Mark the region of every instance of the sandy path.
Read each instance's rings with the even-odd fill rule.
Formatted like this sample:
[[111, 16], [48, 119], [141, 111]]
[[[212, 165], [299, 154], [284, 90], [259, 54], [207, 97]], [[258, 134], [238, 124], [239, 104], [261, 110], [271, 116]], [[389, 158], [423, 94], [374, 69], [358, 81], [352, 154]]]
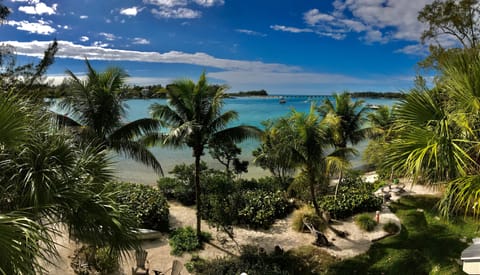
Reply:
[[[199, 256], [203, 258], [213, 258], [220, 257], [230, 254], [238, 254], [238, 245], [252, 244], [262, 247], [269, 251], [277, 245], [286, 250], [310, 244], [314, 241], [314, 235], [307, 233], [299, 233], [292, 230], [292, 214], [286, 218], [278, 221], [268, 230], [250, 230], [243, 228], [234, 227], [235, 242], [229, 240], [223, 244], [218, 241], [223, 235], [218, 233], [215, 228], [210, 228], [207, 223], [202, 221], [202, 230], [211, 232], [213, 237], [211, 244], [206, 244], [205, 249], [198, 252]], [[347, 258], [366, 252], [374, 240], [387, 234], [382, 230], [382, 225], [391, 221], [400, 225], [400, 220], [386, 207], [382, 207], [380, 215], [380, 222], [373, 232], [364, 232], [355, 225], [352, 218], [334, 223], [334, 227], [339, 230], [348, 232], [348, 236], [344, 239], [337, 237], [331, 232], [327, 231], [326, 236], [333, 243], [332, 247], [322, 249], [339, 258]], [[152, 241], [145, 241], [142, 245], [148, 252], [147, 258], [151, 270], [155, 269], [165, 271], [169, 269], [175, 258], [185, 264], [192, 256], [186, 253], [180, 257], [170, 255], [170, 247], [168, 243], [167, 235], [163, 235], [160, 239]], [[65, 234], [58, 240], [60, 245], [59, 250], [61, 256], [56, 267], [49, 266], [50, 274], [74, 274], [70, 267], [71, 257], [75, 244], [67, 239]], [[194, 208], [186, 207], [174, 202], [170, 202], [170, 223], [172, 227], [195, 226], [196, 217]], [[392, 199], [396, 199], [401, 195], [414, 194], [438, 194], [438, 192], [419, 186], [406, 186], [406, 192], [397, 195], [393, 194]], [[134, 256], [122, 261], [120, 274], [131, 274], [131, 267], [135, 266]], [[181, 274], [189, 274], [184, 267]], [[370, 213], [374, 217], [375, 213]]]

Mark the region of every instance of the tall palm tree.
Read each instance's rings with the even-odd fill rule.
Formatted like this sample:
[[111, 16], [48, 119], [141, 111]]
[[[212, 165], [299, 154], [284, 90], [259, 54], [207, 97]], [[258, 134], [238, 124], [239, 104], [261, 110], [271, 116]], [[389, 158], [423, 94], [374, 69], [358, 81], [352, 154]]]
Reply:
[[128, 76], [122, 68], [114, 67], [107, 68], [104, 72], [98, 72], [93, 68], [88, 60], [85, 60], [88, 71], [85, 80], [81, 79], [75, 75], [72, 71], [67, 70], [70, 80], [70, 85], [71, 89], [60, 105], [72, 114], [70, 118], [77, 122], [78, 125], [82, 127], [80, 133], [84, 140], [96, 140], [103, 147], [111, 149], [126, 156], [149, 166], [162, 175], [163, 173], [161, 166], [155, 157], [138, 138], [153, 132], [157, 130], [159, 124], [156, 120], [149, 118], [140, 119], [127, 123], [122, 123], [126, 110], [126, 106], [120, 97], [120, 89], [125, 82], [125, 78]]
[[[31, 274], [42, 273], [43, 267], [38, 260], [50, 262], [57, 253], [51, 234], [56, 234], [55, 224], [62, 223], [66, 225], [72, 237], [93, 245], [107, 245], [117, 252], [122, 252], [137, 247], [137, 241], [133, 230], [135, 221], [126, 210], [112, 201], [110, 191], [105, 189], [105, 183], [112, 178], [105, 152], [101, 152], [98, 148], [90, 146], [79, 147], [72, 140], [69, 133], [55, 130], [45, 112], [37, 107], [14, 96], [8, 95], [0, 98], [0, 129], [8, 134], [0, 137], [0, 225], [0, 274]], [[23, 134], [18, 141], [14, 133]]]
[[287, 118], [281, 118], [275, 121], [268, 120], [263, 122], [262, 123], [265, 128], [261, 138], [261, 143], [259, 147], [251, 153], [255, 156], [254, 163], [264, 169], [268, 169], [275, 178], [276, 176], [285, 188], [295, 173], [296, 165], [291, 156], [291, 135], [285, 132], [289, 123]]
[[363, 106], [364, 102], [363, 100], [352, 101], [350, 95], [346, 92], [339, 94], [333, 94], [334, 102], [333, 102], [328, 98], [326, 98], [321, 106], [319, 106], [318, 111], [328, 125], [329, 138], [330, 138], [336, 149], [337, 158], [343, 159], [339, 173], [338, 184], [337, 182], [335, 193], [335, 199], [337, 194], [339, 185], [341, 183], [343, 176], [343, 170], [349, 167], [349, 156], [353, 154], [357, 154], [357, 150], [353, 148], [348, 148], [348, 143], [355, 145], [365, 138], [368, 130], [364, 125], [366, 120], [365, 117], [367, 109]]
[[281, 132], [291, 140], [290, 147], [293, 150], [291, 156], [294, 161], [302, 170], [302, 174], [307, 178], [308, 182], [311, 199], [317, 215], [321, 217], [321, 211], [317, 201], [315, 188], [319, 184], [328, 184], [328, 178], [327, 173], [329, 165], [325, 151], [330, 145], [328, 140], [327, 131], [327, 125], [320, 119], [315, 110], [315, 105], [313, 102], [308, 113], [298, 112], [292, 109], [287, 121], [283, 125]]
[[200, 238], [201, 228], [201, 208], [202, 206], [200, 198], [201, 191], [200, 174], [200, 164], [201, 158], [209, 143], [215, 143], [215, 141], [228, 140], [235, 142], [239, 142], [247, 138], [256, 138], [260, 136], [261, 132], [258, 128], [244, 125], [229, 127], [229, 123], [238, 118], [237, 112], [230, 110], [223, 112], [224, 99], [227, 98], [223, 87], [215, 86], [211, 86], [207, 84], [205, 73], [202, 73], [197, 83], [190, 80], [180, 80], [168, 87], [167, 91], [168, 105], [153, 104], [151, 107], [152, 116], [160, 121], [162, 125], [170, 130], [162, 138], [162, 145], [176, 148], [187, 146], [192, 149], [192, 154], [195, 160], [195, 195], [197, 211], [197, 237]]

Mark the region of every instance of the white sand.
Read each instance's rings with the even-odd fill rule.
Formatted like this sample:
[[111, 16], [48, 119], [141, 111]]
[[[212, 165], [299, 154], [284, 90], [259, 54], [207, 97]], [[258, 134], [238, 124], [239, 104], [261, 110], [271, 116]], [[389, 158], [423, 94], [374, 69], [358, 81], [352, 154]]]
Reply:
[[[234, 228], [235, 242], [231, 240], [222, 245], [218, 240], [226, 237], [209, 226], [202, 221], [202, 231], [211, 231], [213, 238], [212, 244], [206, 244], [205, 249], [198, 252], [199, 256], [203, 258], [213, 258], [220, 257], [230, 254], [238, 254], [238, 245], [254, 244], [264, 248], [269, 252], [277, 245], [286, 250], [306, 245], [310, 245], [315, 239], [313, 235], [308, 233], [300, 233], [292, 230], [292, 214], [286, 218], [278, 221], [268, 230], [248, 230], [244, 228]], [[333, 232], [327, 231], [326, 235], [329, 241], [333, 242], [333, 246], [323, 249], [332, 255], [342, 259], [358, 255], [367, 251], [374, 240], [387, 234], [382, 229], [382, 225], [391, 221], [400, 225], [400, 221], [387, 207], [383, 207], [380, 212], [379, 223], [373, 232], [366, 232], [357, 227], [352, 218], [334, 223], [334, 229], [348, 232], [348, 236], [343, 239], [335, 236]], [[181, 257], [170, 255], [170, 248], [166, 234], [156, 241], [145, 241], [142, 245], [148, 252], [147, 258], [151, 270], [155, 269], [165, 271], [170, 268], [175, 258], [183, 263], [190, 261], [191, 255], [186, 253]], [[70, 266], [71, 256], [77, 244], [69, 241], [65, 234], [58, 239], [60, 258], [57, 262], [57, 266], [48, 266], [50, 274], [74, 274]], [[194, 208], [186, 207], [170, 201], [170, 223], [173, 228], [190, 225], [194, 228], [196, 219]], [[392, 194], [392, 201], [403, 195], [412, 194], [439, 194], [439, 192], [418, 185], [410, 186], [408, 180], [402, 179], [399, 184], [406, 184], [405, 192], [398, 194]], [[133, 255], [122, 262], [119, 274], [131, 274], [131, 268], [135, 266], [135, 261]], [[367, 174], [368, 179], [375, 179], [376, 174]], [[181, 274], [189, 274], [184, 267]], [[374, 218], [375, 213], [371, 213]]]

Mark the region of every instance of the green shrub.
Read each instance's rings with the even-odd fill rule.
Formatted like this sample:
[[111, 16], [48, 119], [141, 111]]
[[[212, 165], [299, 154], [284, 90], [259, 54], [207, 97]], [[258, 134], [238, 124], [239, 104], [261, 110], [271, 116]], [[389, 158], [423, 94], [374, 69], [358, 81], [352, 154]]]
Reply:
[[307, 248], [302, 247], [298, 249], [285, 252], [278, 246], [272, 253], [267, 253], [261, 248], [254, 246], [243, 246], [240, 257], [232, 256], [209, 260], [205, 260], [198, 257], [192, 257], [192, 260], [186, 265], [190, 273], [202, 275], [218, 274], [229, 275], [237, 275], [244, 272], [250, 275], [270, 275], [303, 274], [307, 275], [314, 274], [323, 274], [327, 271], [328, 265], [335, 261], [334, 257], [325, 252], [320, 249], [310, 246]]
[[380, 208], [383, 202], [381, 198], [377, 197], [373, 194], [373, 184], [369, 183], [364, 183], [359, 179], [354, 179], [346, 178], [339, 186], [336, 201], [334, 195], [328, 195], [320, 198], [319, 203], [320, 207], [330, 213], [333, 218], [342, 219], [359, 213], [376, 211]]
[[[188, 226], [189, 227], [179, 228], [172, 232], [169, 239], [169, 243], [172, 248], [171, 254], [176, 255], [181, 255], [185, 252], [189, 252], [201, 249], [203, 244], [198, 240], [196, 233], [192, 227]], [[211, 239], [211, 235], [203, 231], [200, 240], [203, 241], [208, 241]]]
[[74, 251], [74, 255], [72, 260], [71, 265], [73, 269], [76, 274], [110, 274], [118, 270], [119, 266], [119, 254], [114, 252], [110, 248], [106, 247], [82, 246]]
[[130, 211], [136, 216], [142, 228], [145, 228], [157, 230], [165, 232], [169, 230], [169, 207], [167, 202], [162, 193], [158, 190], [152, 187], [141, 184], [125, 183], [119, 183], [117, 184], [111, 184], [116, 191], [116, 201], [129, 207]]
[[324, 221], [319, 217], [316, 214], [313, 208], [307, 205], [304, 205], [303, 207], [295, 211], [294, 211], [293, 215], [292, 226], [295, 231], [301, 232], [306, 229], [303, 222], [304, 218], [306, 218], [316, 229], [320, 231], [324, 231], [326, 229], [326, 225]]
[[284, 192], [278, 191], [274, 193], [266, 191], [246, 191], [241, 194], [242, 198], [243, 206], [238, 213], [238, 220], [239, 224], [247, 225], [254, 228], [262, 228], [267, 229], [274, 223], [275, 219], [284, 217], [290, 211], [290, 204], [286, 198]]
[[195, 204], [195, 190], [193, 182], [187, 182], [181, 181], [174, 178], [164, 177], [157, 180], [158, 189], [159, 189], [167, 199], [171, 200], [175, 200], [186, 206], [190, 206]]
[[396, 223], [390, 221], [390, 222], [387, 223], [383, 225], [383, 230], [388, 233], [393, 234], [397, 233], [398, 232], [400, 228], [399, 227]]
[[372, 218], [370, 214], [366, 213], [358, 215], [355, 218], [355, 223], [362, 229], [366, 231], [373, 231], [376, 225], [377, 225], [376, 221]]

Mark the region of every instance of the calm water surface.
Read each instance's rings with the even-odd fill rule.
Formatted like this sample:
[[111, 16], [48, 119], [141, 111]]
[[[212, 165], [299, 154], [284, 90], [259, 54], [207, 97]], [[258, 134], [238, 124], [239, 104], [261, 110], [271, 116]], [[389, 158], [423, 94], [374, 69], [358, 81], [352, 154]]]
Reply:
[[[319, 104], [327, 97], [317, 97], [313, 98], [305, 97], [286, 97], [286, 104], [279, 104], [279, 99], [274, 97], [263, 98], [253, 97], [242, 98], [228, 99], [225, 102], [224, 110], [234, 110], [238, 112], [239, 116], [239, 120], [234, 122], [232, 125], [243, 124], [256, 126], [262, 128], [261, 122], [268, 119], [274, 119], [286, 115], [293, 108], [298, 111], [304, 112], [308, 112], [312, 100]], [[150, 169], [136, 162], [118, 157], [115, 157], [117, 174], [121, 180], [154, 184], [158, 176]], [[185, 163], [193, 163], [193, 157], [190, 149], [177, 150], [155, 147], [150, 149], [160, 162], [166, 175], [175, 165]], [[128, 107], [127, 122], [146, 117], [150, 117], [149, 112], [150, 105], [154, 103], [166, 104], [166, 100], [158, 99], [151, 99], [149, 100], [139, 99], [126, 100]], [[240, 144], [242, 151], [241, 159], [245, 160], [252, 161], [252, 157], [251, 152], [259, 145], [258, 141], [247, 141]], [[249, 167], [249, 172], [243, 177], [255, 177], [268, 175], [268, 172], [251, 164]], [[396, 102], [388, 99], [364, 99], [366, 103], [391, 106]], [[220, 164], [209, 156], [208, 151], [203, 158], [211, 168], [223, 168]], [[361, 155], [360, 155], [351, 160], [354, 167], [361, 165]], [[355, 147], [362, 153], [367, 143], [363, 142]]]

